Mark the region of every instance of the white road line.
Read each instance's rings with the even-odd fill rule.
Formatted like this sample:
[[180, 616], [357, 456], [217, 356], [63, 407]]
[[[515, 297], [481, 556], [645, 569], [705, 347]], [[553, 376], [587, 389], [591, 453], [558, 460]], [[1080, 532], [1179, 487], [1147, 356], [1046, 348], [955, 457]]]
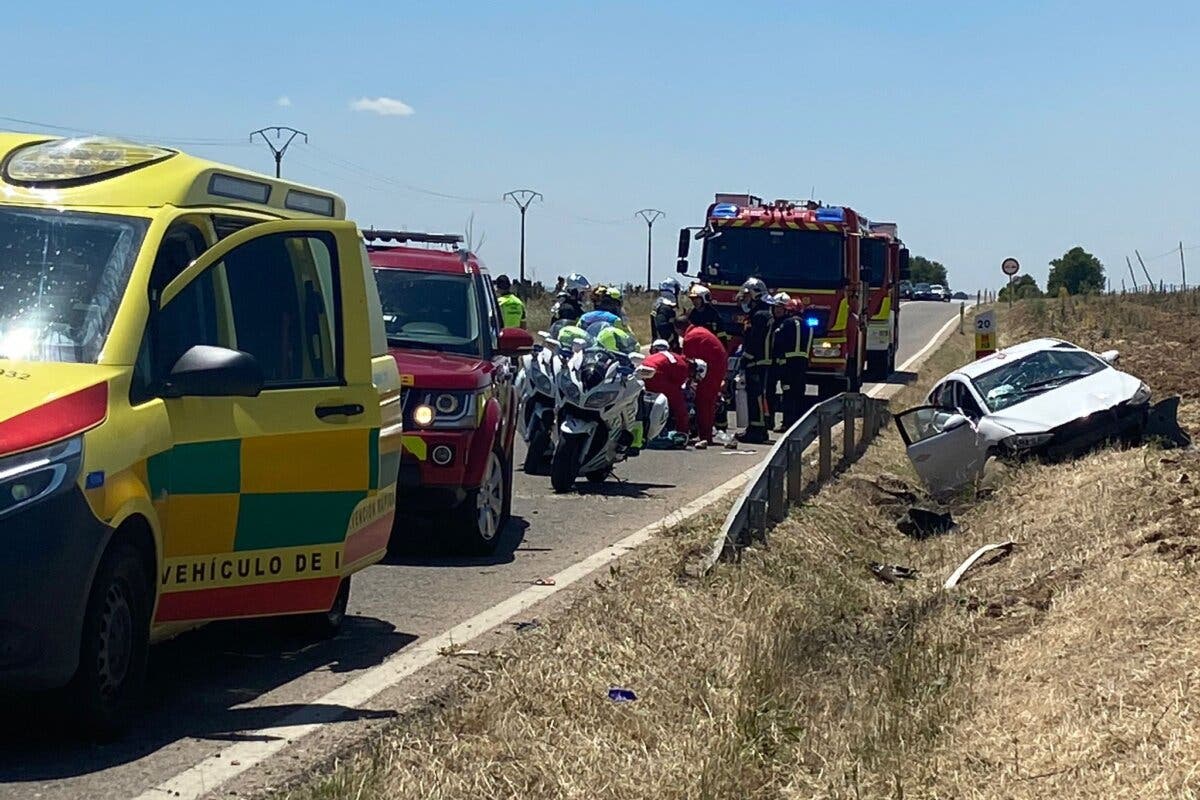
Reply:
[[469, 642], [518, 615], [535, 604], [568, 587], [648, 541], [655, 533], [683, 522], [741, 487], [748, 478], [743, 473], [690, 502], [678, 510], [555, 574], [553, 586], [532, 586], [444, 632], [402, 651], [284, 718], [276, 725], [244, 734], [248, 740], [232, 745], [139, 795], [135, 800], [162, 800], [166, 798], [194, 800], [259, 764], [325, 724], [338, 721], [348, 709], [358, 708], [403, 679], [438, 660], [443, 649]]
[[[490, 631], [539, 602], [568, 587], [648, 541], [655, 533], [678, 524], [699, 513], [745, 484], [749, 473], [743, 473], [690, 502], [676, 511], [557, 573], [552, 586], [531, 586], [457, 625], [402, 651], [280, 720], [278, 724], [243, 734], [246, 740], [230, 746], [137, 796], [136, 800], [161, 800], [168, 798], [195, 800], [256, 766], [327, 723], [337, 722], [350, 709], [359, 708], [403, 679], [438, 660], [442, 649], [467, 643]], [[906, 370], [937, 345], [957, 319], [951, 318], [924, 347], [899, 367], [900, 371]], [[880, 384], [867, 393], [873, 395], [888, 388], [891, 384]]]

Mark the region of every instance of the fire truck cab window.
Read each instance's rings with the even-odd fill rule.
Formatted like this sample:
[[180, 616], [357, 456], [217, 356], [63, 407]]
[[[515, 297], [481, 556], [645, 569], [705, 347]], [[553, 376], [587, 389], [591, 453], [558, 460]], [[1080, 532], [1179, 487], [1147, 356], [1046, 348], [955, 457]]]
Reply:
[[843, 283], [843, 267], [844, 241], [841, 233], [760, 228], [730, 228], [719, 228], [717, 234], [704, 241], [703, 273], [715, 282], [737, 285], [752, 277], [759, 277], [771, 288], [840, 288]]

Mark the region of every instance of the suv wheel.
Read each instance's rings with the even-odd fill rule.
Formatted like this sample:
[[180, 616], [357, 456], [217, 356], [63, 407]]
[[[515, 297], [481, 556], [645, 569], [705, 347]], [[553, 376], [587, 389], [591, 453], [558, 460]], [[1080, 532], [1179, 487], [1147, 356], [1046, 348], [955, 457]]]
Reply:
[[85, 732], [100, 740], [114, 739], [127, 724], [139, 697], [146, 673], [151, 609], [151, 591], [139, 549], [125, 542], [115, 542], [105, 553], [98, 568], [90, 593], [83, 623], [79, 665], [70, 688]]
[[454, 512], [456, 516], [455, 525], [466, 547], [476, 553], [489, 554], [495, 551], [504, 527], [508, 520], [512, 489], [509, 470], [505, 466], [499, 451], [491, 451], [484, 471], [480, 487], [470, 492]]

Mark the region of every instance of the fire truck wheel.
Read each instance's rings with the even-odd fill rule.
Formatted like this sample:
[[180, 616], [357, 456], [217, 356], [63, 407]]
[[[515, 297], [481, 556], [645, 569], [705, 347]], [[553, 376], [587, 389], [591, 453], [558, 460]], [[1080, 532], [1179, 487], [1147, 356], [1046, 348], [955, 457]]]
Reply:
[[857, 358], [852, 358], [847, 360], [846, 369], [846, 391], [851, 392], [857, 392], [861, 389], [862, 383], [862, 374], [859, 369]]

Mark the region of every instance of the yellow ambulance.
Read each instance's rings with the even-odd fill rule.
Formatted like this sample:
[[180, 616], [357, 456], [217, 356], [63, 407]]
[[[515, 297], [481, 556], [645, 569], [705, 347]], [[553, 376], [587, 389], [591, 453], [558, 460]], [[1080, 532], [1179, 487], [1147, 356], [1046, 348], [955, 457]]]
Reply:
[[304, 614], [316, 630], [333, 630], [345, 614], [351, 574], [382, 558], [393, 524], [400, 443], [400, 377], [388, 351], [377, 291], [360, 233], [345, 217], [344, 201], [330, 193], [191, 157], [179, 151], [103, 138], [66, 139], [0, 132], [0, 541], [0, 691], [70, 686], [84, 727], [100, 735], [115, 733], [137, 699], [149, 644], [210, 620]]

